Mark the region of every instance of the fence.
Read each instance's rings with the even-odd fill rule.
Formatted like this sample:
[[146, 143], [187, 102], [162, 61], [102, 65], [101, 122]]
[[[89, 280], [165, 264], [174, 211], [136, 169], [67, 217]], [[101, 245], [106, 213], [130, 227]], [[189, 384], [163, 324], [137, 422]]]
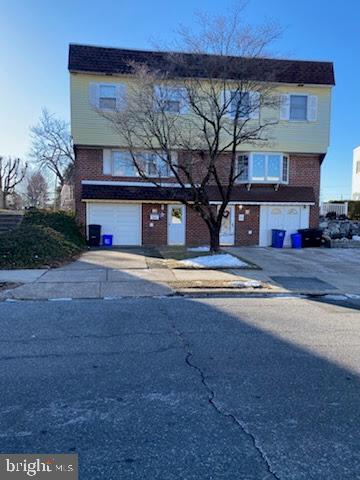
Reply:
[[338, 215], [336, 216], [343, 215], [348, 215], [348, 202], [340, 203], [339, 203], [322, 202], [320, 206], [320, 214], [325, 216], [325, 215], [330, 212], [334, 212]]

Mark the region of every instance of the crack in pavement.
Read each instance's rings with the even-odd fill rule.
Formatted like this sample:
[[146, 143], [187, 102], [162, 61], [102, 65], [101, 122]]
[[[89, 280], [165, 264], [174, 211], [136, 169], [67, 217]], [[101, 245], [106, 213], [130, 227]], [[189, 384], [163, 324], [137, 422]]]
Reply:
[[242, 430], [242, 432], [250, 438], [254, 447], [264, 463], [268, 472], [275, 480], [282, 480], [275, 472], [268, 457], [258, 442], [255, 436], [251, 432], [244, 422], [231, 413], [224, 410], [218, 405], [215, 399], [215, 392], [207, 382], [204, 371], [192, 361], [193, 354], [190, 348], [190, 344], [185, 338], [182, 332], [179, 331], [173, 323], [173, 328], [176, 335], [180, 341], [186, 354], [185, 363], [191, 368], [198, 372], [202, 383], [208, 393], [208, 402], [215, 411], [220, 415], [231, 420], [234, 423]]

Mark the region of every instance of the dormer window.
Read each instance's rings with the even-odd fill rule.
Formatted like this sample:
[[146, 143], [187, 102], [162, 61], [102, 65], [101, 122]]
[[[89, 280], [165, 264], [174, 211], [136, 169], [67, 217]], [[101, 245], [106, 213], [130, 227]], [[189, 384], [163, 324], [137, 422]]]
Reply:
[[239, 155], [237, 163], [237, 171], [238, 177], [237, 181], [240, 183], [272, 183], [270, 184], [288, 183], [288, 158], [286, 155], [279, 153], [255, 153], [243, 154]]

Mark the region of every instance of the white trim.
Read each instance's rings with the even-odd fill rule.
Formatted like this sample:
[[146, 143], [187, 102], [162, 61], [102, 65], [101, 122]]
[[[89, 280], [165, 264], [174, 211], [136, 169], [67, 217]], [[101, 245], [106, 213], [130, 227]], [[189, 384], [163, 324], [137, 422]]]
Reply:
[[[272, 206], [276, 206], [276, 205], [280, 206], [284, 205], [285, 206], [289, 206], [293, 205], [298, 206], [313, 206], [316, 204], [313, 202], [263, 202], [259, 201], [255, 202], [246, 201], [242, 201], [238, 200], [240, 201], [234, 201], [228, 202], [228, 205], [251, 205]], [[220, 205], [223, 203], [219, 201], [211, 201], [208, 203], [215, 205]]]
[[[139, 199], [135, 200], [104, 199], [82, 199], [81, 201], [86, 204], [91, 203], [137, 203], [164, 204], [184, 204], [180, 201], [168, 200], [143, 200]], [[237, 200], [239, 201], [232, 201], [228, 202], [228, 205], [265, 205], [271, 206], [282, 205], [286, 206], [290, 205], [303, 206], [314, 206], [316, 202], [263, 202], [259, 201], [255, 202]], [[220, 205], [223, 203], [220, 201], [210, 201], [209, 203], [212, 205]]]
[[[163, 182], [165, 183], [157, 182], [157, 184], [151, 182], [133, 181], [135, 182], [127, 181], [116, 181], [86, 180], [82, 180], [80, 184], [87, 185], [100, 185], [107, 186], [105, 185], [120, 186], [130, 186], [153, 187], [158, 187], [158, 185], [162, 187], [172, 187], [183, 188], [179, 183]], [[191, 184], [183, 184], [187, 188], [191, 188]]]

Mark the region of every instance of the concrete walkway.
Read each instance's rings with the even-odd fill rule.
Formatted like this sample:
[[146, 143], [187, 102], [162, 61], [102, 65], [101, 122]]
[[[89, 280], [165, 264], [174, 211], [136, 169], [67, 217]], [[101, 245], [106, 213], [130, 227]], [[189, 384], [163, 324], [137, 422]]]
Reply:
[[0, 291], [0, 300], [9, 299], [91, 299], [95, 298], [114, 299], [125, 297], [142, 297], [171, 295], [175, 293], [218, 293], [229, 292], [227, 285], [233, 282], [257, 280], [266, 284], [261, 290], [231, 288], [231, 292], [326, 294], [360, 294], [359, 276], [360, 266], [360, 258], [351, 250], [326, 249], [282, 250], [266, 248], [243, 247], [237, 248], [233, 247], [228, 249], [232, 253], [259, 266], [262, 270], [244, 269], [214, 270], [198, 270], [170, 269], [162, 259], [151, 256], [151, 251], [144, 249], [100, 249], [87, 251], [76, 261], [57, 269], [19, 270], [0, 270], [0, 282], [19, 283], [24, 284], [16, 288]]

